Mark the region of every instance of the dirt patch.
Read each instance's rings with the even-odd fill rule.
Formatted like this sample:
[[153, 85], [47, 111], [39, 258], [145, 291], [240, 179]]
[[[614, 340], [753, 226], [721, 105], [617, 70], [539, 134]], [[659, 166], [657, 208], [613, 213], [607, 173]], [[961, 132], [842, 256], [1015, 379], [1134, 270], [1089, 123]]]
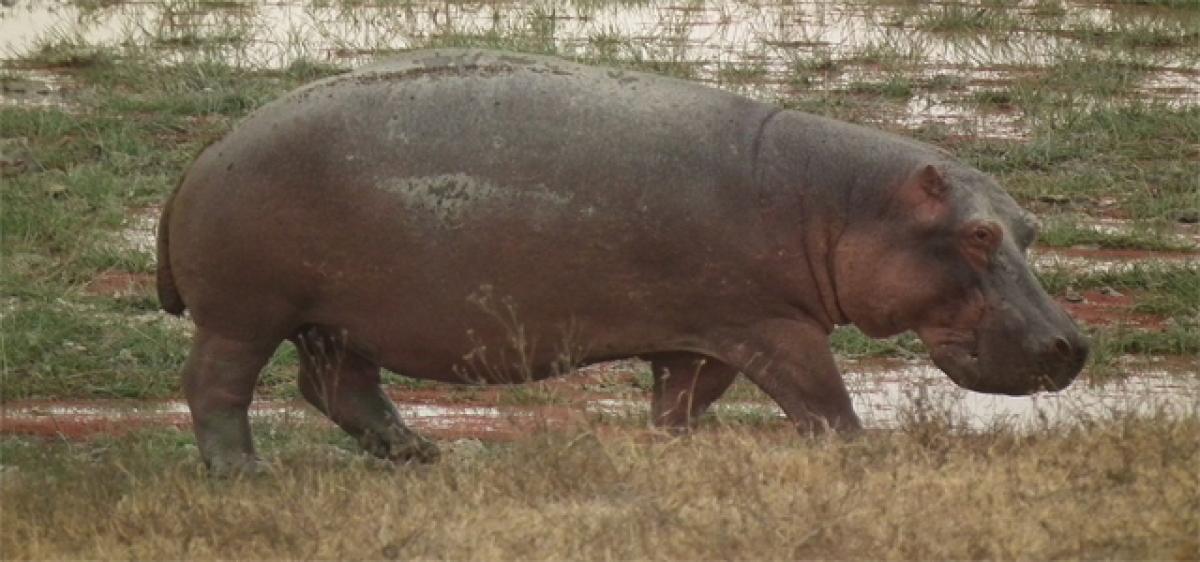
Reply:
[[1084, 291], [1070, 298], [1060, 297], [1057, 300], [1075, 320], [1084, 324], [1101, 326], [1124, 325], [1150, 331], [1161, 331], [1167, 328], [1168, 317], [1158, 315], [1135, 312], [1133, 308], [1137, 302], [1137, 295], [1100, 290]]
[[85, 285], [84, 290], [87, 294], [95, 296], [103, 296], [117, 298], [138, 295], [153, 294], [155, 285], [155, 279], [153, 275], [145, 273], [134, 273], [110, 270], [99, 274]]

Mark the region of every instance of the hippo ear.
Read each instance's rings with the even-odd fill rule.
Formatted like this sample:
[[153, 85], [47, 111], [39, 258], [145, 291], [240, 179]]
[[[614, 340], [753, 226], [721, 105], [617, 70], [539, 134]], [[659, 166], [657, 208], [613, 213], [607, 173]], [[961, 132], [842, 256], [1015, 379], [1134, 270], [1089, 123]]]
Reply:
[[941, 171], [935, 165], [924, 165], [899, 187], [897, 198], [904, 209], [900, 212], [908, 216], [914, 216], [923, 222], [938, 222], [950, 211], [950, 207], [947, 203], [946, 196], [950, 188]]
[[938, 199], [942, 199], [949, 190], [949, 185], [945, 180], [940, 170], [931, 163], [922, 167], [914, 176], [911, 181], [915, 182], [928, 196]]

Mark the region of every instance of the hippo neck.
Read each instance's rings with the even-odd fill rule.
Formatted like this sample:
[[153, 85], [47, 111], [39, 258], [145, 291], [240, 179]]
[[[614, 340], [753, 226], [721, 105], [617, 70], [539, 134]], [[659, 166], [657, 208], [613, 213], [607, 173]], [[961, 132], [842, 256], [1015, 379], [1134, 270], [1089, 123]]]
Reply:
[[[947, 160], [947, 156], [934, 147], [887, 133], [796, 111], [783, 111], [773, 117], [763, 130], [756, 174], [760, 194], [759, 201], [766, 223], [777, 241], [788, 248], [790, 255], [803, 255], [804, 273], [789, 281], [796, 285], [794, 295], [812, 295], [800, 300], [807, 312], [831, 330], [835, 325], [850, 323], [837, 298], [834, 252], [845, 226], [855, 215], [872, 215], [886, 200], [887, 191], [923, 162]], [[801, 219], [798, 225], [795, 219], [798, 213]]]

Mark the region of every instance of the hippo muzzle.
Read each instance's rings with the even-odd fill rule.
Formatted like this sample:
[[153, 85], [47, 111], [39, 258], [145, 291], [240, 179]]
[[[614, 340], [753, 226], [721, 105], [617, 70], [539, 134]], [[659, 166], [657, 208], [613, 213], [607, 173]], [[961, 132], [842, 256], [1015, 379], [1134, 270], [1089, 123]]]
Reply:
[[1016, 284], [1009, 284], [986, 291], [987, 309], [976, 328], [956, 338], [949, 338], [930, 346], [933, 362], [961, 387], [978, 392], [1012, 395], [1025, 395], [1041, 391], [1056, 391], [1068, 387], [1084, 367], [1089, 353], [1089, 344], [1076, 325], [1057, 304], [1053, 302], [1026, 270]]

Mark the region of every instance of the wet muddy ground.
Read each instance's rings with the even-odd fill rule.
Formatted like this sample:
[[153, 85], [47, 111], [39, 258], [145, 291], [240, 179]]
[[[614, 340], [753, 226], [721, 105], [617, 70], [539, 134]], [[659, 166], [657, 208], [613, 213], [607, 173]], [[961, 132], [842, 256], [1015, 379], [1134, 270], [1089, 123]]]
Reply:
[[[1063, 392], [1022, 397], [986, 395], [961, 390], [932, 365], [921, 361], [875, 360], [842, 363], [856, 409], [868, 429], [889, 429], [924, 421], [945, 423], [964, 432], [997, 428], [1034, 429], [1079, 425], [1126, 414], [1182, 416], [1200, 416], [1200, 377], [1180, 377], [1179, 372], [1200, 369], [1200, 359], [1174, 358], [1167, 360], [1129, 360], [1123, 367], [1134, 376], [1100, 386], [1079, 382]], [[638, 362], [626, 361], [591, 366], [574, 375], [534, 385], [515, 399], [508, 389], [493, 387], [454, 387], [442, 385], [427, 389], [392, 389], [391, 394], [403, 419], [414, 429], [440, 439], [508, 440], [539, 430], [587, 426], [594, 428], [648, 426], [648, 394], [637, 385]], [[165, 426], [191, 427], [187, 404], [181, 401], [76, 400], [60, 401], [15, 401], [0, 406], [0, 434], [79, 439]], [[786, 427], [782, 411], [764, 396], [736, 396], [718, 402], [706, 424], [748, 424]], [[252, 406], [251, 417], [298, 424], [330, 424], [314, 408], [296, 400], [258, 400]]]

